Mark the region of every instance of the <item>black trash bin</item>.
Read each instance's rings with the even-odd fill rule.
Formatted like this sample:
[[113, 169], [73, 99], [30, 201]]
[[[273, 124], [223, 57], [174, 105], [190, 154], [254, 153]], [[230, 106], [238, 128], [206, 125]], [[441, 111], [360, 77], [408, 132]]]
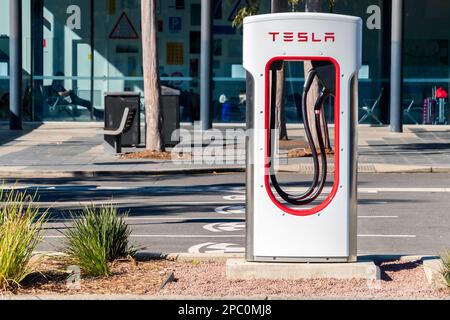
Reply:
[[175, 131], [180, 129], [180, 99], [181, 91], [176, 89], [165, 86], [161, 86], [161, 92], [162, 96], [161, 99], [164, 121], [163, 130], [164, 134], [165, 146], [175, 146], [180, 143], [180, 139], [173, 140], [172, 135]]
[[[141, 145], [141, 132], [140, 128], [141, 122], [140, 103], [141, 93], [129, 92], [109, 92], [105, 94], [105, 130], [114, 130], [119, 128], [124, 112], [125, 108], [129, 108], [131, 112], [135, 111], [136, 115], [131, 128], [124, 133], [122, 137], [122, 146], [127, 147], [135, 147]], [[111, 145], [114, 145], [114, 137], [105, 135], [105, 141]]]

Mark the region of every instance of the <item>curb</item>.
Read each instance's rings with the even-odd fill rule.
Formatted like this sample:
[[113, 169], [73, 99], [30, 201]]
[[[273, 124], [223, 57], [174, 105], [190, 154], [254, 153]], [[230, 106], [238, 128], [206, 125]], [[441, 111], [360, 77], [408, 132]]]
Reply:
[[[209, 254], [201, 253], [197, 254], [185, 253], [166, 253], [146, 251], [138, 251], [136, 255], [136, 259], [143, 261], [162, 259], [173, 261], [188, 262], [197, 261], [201, 261], [205, 262], [210, 261], [217, 261], [221, 262], [230, 259], [240, 259], [245, 258], [245, 253], [229, 254]], [[362, 262], [371, 261], [377, 262], [394, 260], [407, 261], [416, 261], [420, 260], [425, 261], [432, 261], [441, 259], [435, 255], [359, 255], [357, 260]], [[41, 255], [51, 257], [61, 257], [68, 256], [64, 253], [55, 251], [36, 251], [33, 255]]]
[[123, 170], [111, 171], [92, 171], [88, 170], [84, 171], [26, 171], [23, 170], [19, 171], [0, 171], [0, 178], [3, 179], [8, 178], [23, 179], [46, 178], [84, 178], [107, 177], [111, 177], [119, 175], [138, 176], [150, 176], [173, 175], [200, 174], [236, 173], [246, 172], [244, 167], [220, 167], [218, 168], [214, 168], [172, 169], [151, 170], [145, 171], [127, 171]]
[[426, 277], [428, 282], [433, 288], [437, 290], [444, 289], [448, 288], [446, 281], [442, 273], [444, 269], [444, 264], [440, 258], [432, 258], [428, 259], [423, 259], [423, 265]]
[[[0, 170], [0, 179], [10, 179], [63, 178], [82, 178], [111, 177], [120, 175], [135, 176], [150, 176], [173, 175], [189, 175], [212, 174], [241, 173], [246, 171], [246, 167], [237, 166], [235, 167], [190, 168], [174, 169], [146, 170], [128, 171], [124, 170], [110, 171], [95, 171], [91, 170], [65, 171], [38, 171], [14, 170], [10, 171], [6, 170]], [[412, 173], [450, 173], [450, 167], [439, 167], [408, 165], [382, 164], [360, 164], [358, 171], [361, 174], [389, 174]], [[305, 164], [295, 164], [293, 165], [283, 165], [279, 167], [279, 171], [285, 173], [311, 174], [314, 166]]]
[[[159, 260], [165, 260], [185, 262], [197, 261], [201, 261], [205, 262], [210, 261], [225, 261], [228, 259], [237, 259], [246, 257], [244, 254], [201, 254], [179, 253], [165, 253], [145, 251], [137, 251], [135, 258], [140, 261]], [[67, 257], [67, 254], [63, 252], [51, 251], [36, 251], [32, 254], [35, 256], [58, 257]]]

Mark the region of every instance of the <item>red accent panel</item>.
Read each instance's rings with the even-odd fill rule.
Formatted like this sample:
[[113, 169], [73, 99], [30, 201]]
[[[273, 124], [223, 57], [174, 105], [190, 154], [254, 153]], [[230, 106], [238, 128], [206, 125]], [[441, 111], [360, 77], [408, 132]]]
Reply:
[[[284, 212], [296, 216], [303, 216], [303, 217], [315, 215], [321, 212], [330, 205], [338, 192], [340, 181], [340, 97], [340, 88], [341, 84], [340, 75], [340, 65], [336, 60], [330, 57], [296, 57], [274, 57], [267, 63], [265, 80], [266, 84], [265, 103], [265, 125], [266, 137], [265, 166], [265, 188], [272, 202], [280, 209]], [[272, 63], [279, 60], [288, 61], [307, 61], [311, 60], [322, 61], [329, 61], [334, 64], [336, 71], [336, 87], [335, 110], [335, 170], [334, 185], [331, 193], [325, 201], [319, 205], [309, 210], [295, 210], [287, 207], [279, 202], [274, 195], [270, 186], [269, 176], [270, 170], [269, 163], [270, 153], [269, 155], [270, 144], [269, 140], [270, 136], [270, 125], [269, 121], [270, 107], [269, 84], [270, 86], [269, 70]]]

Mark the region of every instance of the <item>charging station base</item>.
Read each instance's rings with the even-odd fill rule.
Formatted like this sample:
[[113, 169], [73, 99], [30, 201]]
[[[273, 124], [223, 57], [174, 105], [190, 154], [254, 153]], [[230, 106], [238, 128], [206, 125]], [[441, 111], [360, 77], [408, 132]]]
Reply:
[[228, 259], [226, 266], [226, 272], [228, 280], [294, 280], [317, 279], [355, 279], [380, 280], [380, 270], [373, 261], [361, 261], [353, 263], [311, 263], [307, 264], [293, 263], [258, 263], [248, 262], [244, 259]]

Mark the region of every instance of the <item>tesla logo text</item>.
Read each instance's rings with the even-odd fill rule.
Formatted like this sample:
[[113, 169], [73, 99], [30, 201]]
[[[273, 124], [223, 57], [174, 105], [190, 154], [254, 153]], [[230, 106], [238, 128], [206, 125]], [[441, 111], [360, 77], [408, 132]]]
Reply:
[[335, 42], [336, 37], [334, 32], [327, 32], [322, 34], [306, 32], [296, 32], [298, 33], [290, 32], [269, 32], [269, 36], [270, 36], [273, 42], [280, 42], [278, 41], [287, 42]]

